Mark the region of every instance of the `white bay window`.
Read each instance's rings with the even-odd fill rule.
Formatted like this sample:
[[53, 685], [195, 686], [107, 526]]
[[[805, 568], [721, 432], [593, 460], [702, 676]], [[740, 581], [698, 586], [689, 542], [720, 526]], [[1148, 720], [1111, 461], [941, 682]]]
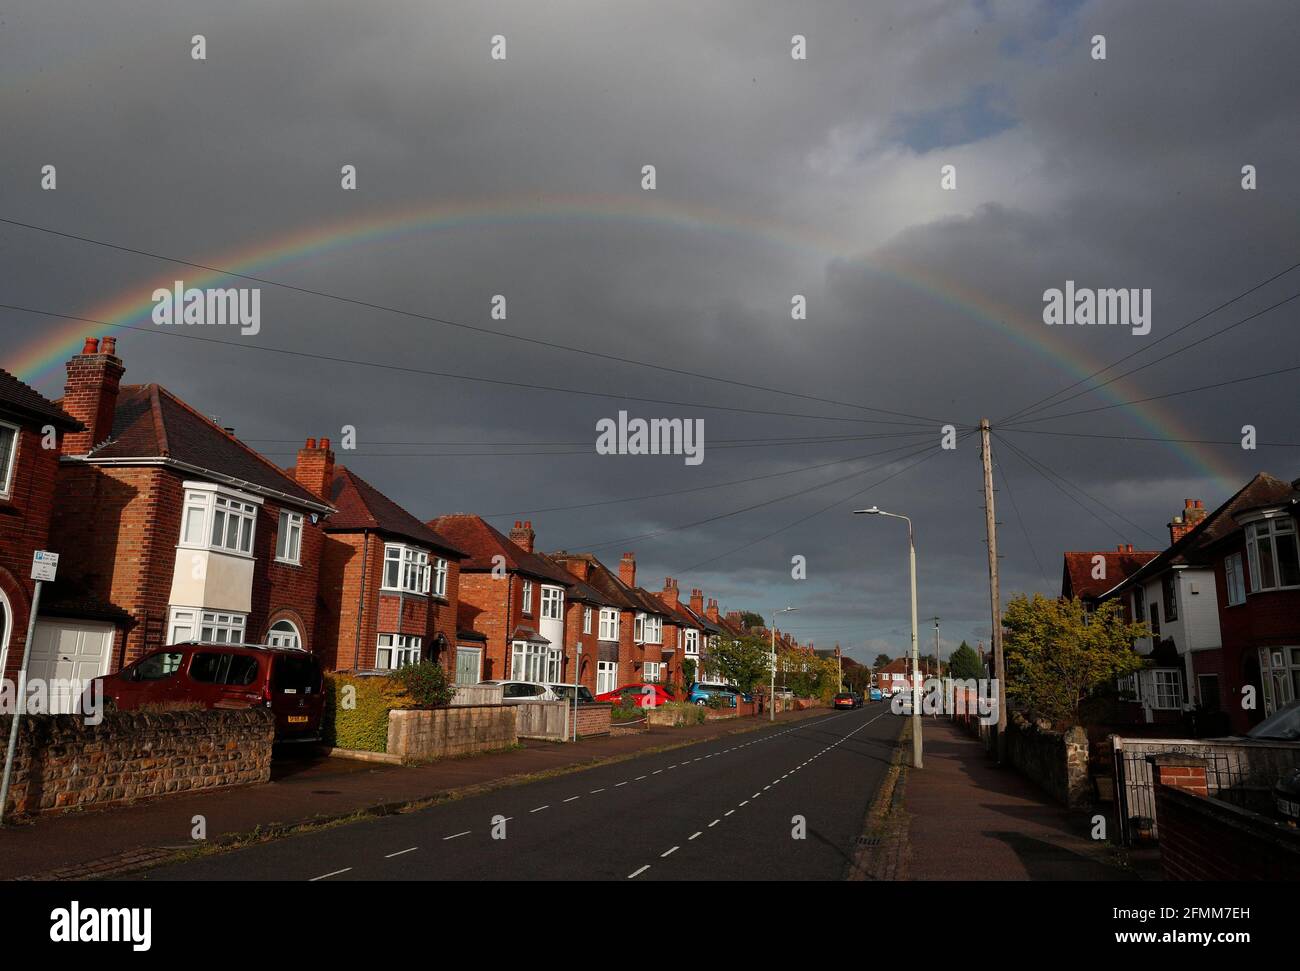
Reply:
[[427, 594], [430, 589], [430, 566], [428, 551], [402, 544], [386, 543], [383, 580], [381, 586], [383, 590], [418, 594]]

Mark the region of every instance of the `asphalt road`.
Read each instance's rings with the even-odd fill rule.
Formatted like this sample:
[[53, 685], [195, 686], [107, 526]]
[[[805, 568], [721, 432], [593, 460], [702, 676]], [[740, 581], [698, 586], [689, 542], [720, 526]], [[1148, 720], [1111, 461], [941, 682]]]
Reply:
[[757, 730], [439, 805], [427, 810], [357, 822], [145, 872], [142, 880], [661, 880], [833, 880], [843, 878], [868, 807], [886, 771], [902, 719], [889, 713], [887, 703], [869, 703], [860, 709]]

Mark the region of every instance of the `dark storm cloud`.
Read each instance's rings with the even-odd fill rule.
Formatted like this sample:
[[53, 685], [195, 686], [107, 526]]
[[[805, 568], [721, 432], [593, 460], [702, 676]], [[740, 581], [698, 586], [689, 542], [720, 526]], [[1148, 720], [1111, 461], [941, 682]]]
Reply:
[[[476, 220], [350, 244], [260, 269], [274, 279], [597, 351], [960, 423], [1004, 415], [1076, 379], [1059, 361], [1081, 350], [1103, 363], [1132, 351], [1138, 339], [1121, 330], [1053, 329], [1040, 351], [971, 308], [898, 279], [911, 273], [1038, 321], [1043, 290], [1067, 280], [1154, 289], [1154, 337], [1295, 260], [1296, 157], [1294, 4], [935, 2], [884, 5], [491, 3], [31, 5], [0, 22], [0, 214], [200, 261], [320, 223], [464, 200], [612, 196], [641, 206], [640, 166], [658, 166], [657, 204], [695, 207], [700, 224], [584, 214]], [[120, 338], [130, 380], [159, 380], [287, 464], [298, 439], [357, 425], [363, 454], [343, 459], [421, 516], [461, 510], [510, 513], [726, 483], [938, 438], [932, 422], [925, 438], [711, 449], [698, 469], [676, 459], [582, 455], [432, 458], [443, 442], [592, 442], [595, 420], [617, 413], [705, 417], [706, 441], [881, 432], [885, 426], [619, 402], [315, 362], [126, 331]], [[870, 490], [901, 463], [836, 484], [832, 481], [895, 455], [672, 497], [532, 514], [546, 548], [635, 541], [646, 586], [670, 572], [738, 609], [800, 605], [789, 627], [823, 646], [840, 640], [865, 659], [906, 645], [905, 539], [900, 524], [849, 518], [855, 503], [898, 508], [917, 520], [923, 617], [942, 615], [945, 650], [989, 633], [978, 458], [970, 440]], [[761, 410], [861, 417], [861, 412], [511, 342], [267, 287], [261, 344], [487, 377]], [[1022, 434], [1009, 437], [1075, 484], [1156, 536], [1186, 495], [1221, 502], [1225, 487], [1167, 446]], [[1004, 591], [1055, 588], [1062, 550], [1154, 541], [1102, 509], [1095, 520], [1011, 454], [999, 450]], [[4, 302], [80, 313], [169, 269], [151, 260], [8, 228], [0, 230]], [[1115, 386], [1130, 398], [1293, 364], [1295, 311], [1280, 311]], [[1280, 422], [1295, 413], [1294, 383], [1274, 379], [1172, 400], [1166, 406], [1195, 437], [1230, 439], [1249, 421], [1270, 441], [1295, 438]], [[1125, 408], [1025, 428], [1153, 435]], [[1222, 451], [1234, 475], [1296, 473], [1289, 450]], [[50, 322], [5, 311], [0, 320], [5, 347], [23, 346]], [[1202, 325], [1206, 329], [1290, 293], [1284, 282]], [[801, 489], [809, 494], [675, 532], [671, 530]], [[35, 175], [44, 163], [59, 165], [59, 191], [39, 192]], [[486, 310], [492, 293], [508, 295], [510, 319], [494, 325]], [[338, 190], [342, 163], [359, 166], [359, 191]], [[938, 190], [939, 165], [958, 166], [958, 192]], [[790, 294], [808, 295], [809, 320], [789, 320]], [[791, 34], [809, 37], [809, 61], [789, 59]], [[1239, 170], [1257, 164], [1261, 189], [1241, 192]], [[507, 36], [508, 61], [488, 59], [488, 38]], [[193, 33], [208, 37], [208, 61], [188, 59]], [[1107, 61], [1088, 58], [1089, 37], [1107, 35]], [[807, 556], [809, 580], [789, 580], [793, 555]], [[1062, 411], [1106, 402], [1090, 394]]]

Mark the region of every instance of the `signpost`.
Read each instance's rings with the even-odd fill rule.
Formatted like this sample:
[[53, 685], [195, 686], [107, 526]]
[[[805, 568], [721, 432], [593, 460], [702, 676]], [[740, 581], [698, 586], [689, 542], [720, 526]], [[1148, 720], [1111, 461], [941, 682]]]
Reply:
[[2, 826], [6, 809], [21, 716], [25, 708], [26, 682], [27, 671], [43, 584], [55, 580], [59, 557], [57, 553], [37, 549], [33, 555], [31, 578], [35, 583], [24, 649], [18, 675], [15, 708], [12, 717], [2, 780], [0, 784], [0, 826]]

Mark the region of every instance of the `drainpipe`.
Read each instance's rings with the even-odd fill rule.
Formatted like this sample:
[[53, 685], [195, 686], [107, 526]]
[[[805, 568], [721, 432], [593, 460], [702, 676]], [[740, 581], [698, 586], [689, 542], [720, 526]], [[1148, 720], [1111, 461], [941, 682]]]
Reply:
[[363, 557], [360, 587], [358, 598], [356, 627], [354, 634], [354, 654], [352, 668], [354, 672], [358, 669], [359, 655], [359, 648], [365, 599], [365, 588], [367, 572], [369, 545], [369, 529], [363, 531]]

